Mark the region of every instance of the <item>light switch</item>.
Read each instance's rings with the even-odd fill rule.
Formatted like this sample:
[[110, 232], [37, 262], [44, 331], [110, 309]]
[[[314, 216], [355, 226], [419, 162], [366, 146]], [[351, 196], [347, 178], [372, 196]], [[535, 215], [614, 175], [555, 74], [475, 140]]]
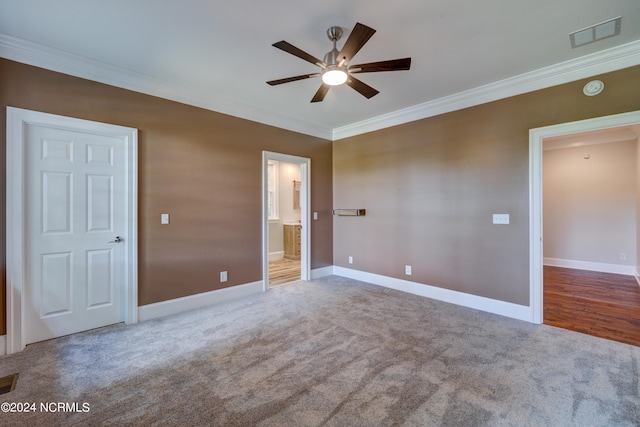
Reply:
[[318, 212], [313, 212], [313, 218], [314, 220], [318, 220]]
[[509, 214], [493, 214], [493, 224], [497, 224], [508, 225], [510, 222], [510, 218]]
[[162, 214], [161, 215], [161, 224], [164, 225], [169, 224], [169, 215], [168, 213], [164, 213]]

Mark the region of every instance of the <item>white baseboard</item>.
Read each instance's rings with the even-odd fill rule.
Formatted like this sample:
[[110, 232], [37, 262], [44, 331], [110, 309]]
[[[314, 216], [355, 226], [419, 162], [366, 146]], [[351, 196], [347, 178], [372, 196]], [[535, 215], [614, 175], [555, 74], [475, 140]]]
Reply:
[[245, 284], [184, 297], [145, 305], [138, 307], [138, 321], [144, 321], [161, 317], [213, 305], [259, 293], [264, 291], [263, 280], [251, 283]]
[[[217, 304], [235, 299], [246, 297], [264, 291], [263, 281], [258, 281], [252, 283], [230, 287], [175, 299], [141, 306], [138, 309], [138, 320], [143, 321], [166, 316]], [[334, 274], [332, 265], [327, 267], [321, 268], [311, 270], [311, 280], [316, 279]]]
[[332, 275], [334, 274], [334, 266], [326, 266], [328, 267], [319, 268], [311, 270], [311, 280], [313, 280]]
[[591, 271], [617, 274], [634, 276], [638, 273], [635, 266], [629, 266], [625, 265], [590, 262], [563, 259], [551, 258], [545, 257], [543, 261], [544, 265], [567, 268]]
[[284, 257], [284, 251], [278, 251], [274, 252], [269, 252], [268, 257], [268, 261], [270, 262], [282, 260]]
[[[311, 280], [333, 275], [337, 275], [433, 299], [508, 317], [531, 322], [533, 313], [529, 307], [473, 295], [371, 273], [335, 266], [329, 266], [311, 270]], [[144, 321], [217, 304], [235, 299], [249, 296], [264, 291], [263, 280], [251, 283], [245, 284], [151, 304], [138, 307], [138, 321]], [[6, 334], [0, 337], [0, 355], [6, 355]], [[633, 275], [639, 280], [638, 274]]]
[[381, 286], [429, 298], [466, 307], [525, 321], [533, 322], [533, 312], [531, 307], [464, 293], [428, 285], [351, 269], [335, 266], [333, 266], [334, 274], [340, 276], [362, 281]]

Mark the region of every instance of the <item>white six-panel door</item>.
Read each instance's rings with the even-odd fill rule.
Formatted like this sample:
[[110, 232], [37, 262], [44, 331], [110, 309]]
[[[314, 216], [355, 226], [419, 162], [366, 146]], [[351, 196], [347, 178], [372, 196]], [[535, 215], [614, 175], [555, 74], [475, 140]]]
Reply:
[[113, 137], [28, 124], [25, 129], [26, 185], [25, 291], [23, 298], [24, 344], [82, 331], [123, 321], [123, 279], [125, 220], [125, 207], [126, 194], [124, 169], [125, 153], [122, 139]]
[[138, 318], [137, 293], [137, 129], [11, 107], [7, 107], [6, 169], [7, 217], [6, 308], [7, 318], [6, 353], [19, 352], [29, 343], [123, 321], [128, 324], [136, 323]]

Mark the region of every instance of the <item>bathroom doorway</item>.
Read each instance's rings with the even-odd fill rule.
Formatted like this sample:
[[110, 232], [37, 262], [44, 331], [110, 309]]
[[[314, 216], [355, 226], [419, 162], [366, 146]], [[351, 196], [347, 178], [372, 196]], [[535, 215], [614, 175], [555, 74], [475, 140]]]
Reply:
[[264, 152], [263, 159], [264, 174], [263, 179], [263, 199], [264, 213], [263, 224], [264, 236], [263, 249], [264, 279], [265, 289], [301, 280], [307, 280], [309, 276], [309, 249], [308, 217], [309, 207], [309, 159], [275, 153]]

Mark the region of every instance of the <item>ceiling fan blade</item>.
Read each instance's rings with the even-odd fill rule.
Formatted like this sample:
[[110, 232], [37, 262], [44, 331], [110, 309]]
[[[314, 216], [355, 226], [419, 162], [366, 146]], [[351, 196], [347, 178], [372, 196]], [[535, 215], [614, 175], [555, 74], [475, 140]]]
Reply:
[[280, 79], [268, 81], [267, 83], [272, 86], [301, 80], [313, 77], [317, 77], [321, 75], [320, 73], [311, 73], [313, 74], [308, 74], [296, 76]]
[[325, 63], [317, 58], [307, 53], [285, 41], [281, 41], [273, 44], [273, 46], [293, 55], [322, 68], [326, 67]]
[[312, 103], [319, 102], [323, 101], [330, 87], [329, 85], [322, 83], [320, 87], [310, 102]]
[[357, 23], [350, 34], [340, 53], [339, 58], [345, 58], [348, 63], [356, 54], [373, 35], [377, 31], [367, 26], [359, 23]]
[[349, 76], [347, 80], [346, 84], [354, 89], [364, 96], [369, 99], [378, 94], [380, 92], [375, 89], [359, 80], [352, 76]]
[[409, 70], [411, 65], [411, 58], [406, 58], [398, 59], [353, 65], [349, 67], [349, 72], [352, 73], [385, 72], [388, 71], [392, 71]]

